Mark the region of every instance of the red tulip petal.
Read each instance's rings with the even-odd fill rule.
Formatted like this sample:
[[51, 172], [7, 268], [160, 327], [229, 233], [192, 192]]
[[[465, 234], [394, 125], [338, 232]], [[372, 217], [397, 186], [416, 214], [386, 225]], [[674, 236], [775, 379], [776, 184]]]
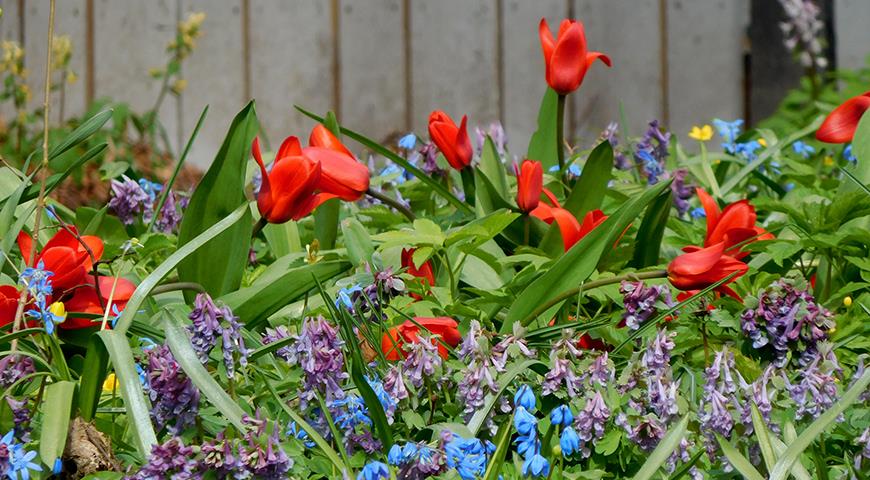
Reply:
[[400, 336], [397, 327], [390, 328], [383, 336], [381, 343], [381, 350], [384, 354], [386, 359], [392, 361], [396, 361], [401, 359], [405, 356], [402, 350], [403, 341]]
[[295, 136], [289, 136], [282, 143], [275, 157], [275, 164], [285, 157], [294, 156], [298, 156], [302, 155], [302, 148], [299, 139]]
[[599, 60], [607, 66], [612, 68], [612, 63], [611, 59], [607, 55], [600, 52], [588, 52], [586, 58], [586, 65], [587, 69], [597, 60]]
[[676, 257], [668, 266], [668, 272], [679, 276], [692, 275], [698, 275], [710, 270], [719, 261], [723, 254], [725, 245], [721, 242], [706, 248], [697, 249]]
[[851, 142], [857, 128], [858, 123], [863, 115], [870, 106], [870, 92], [867, 92], [862, 95], [851, 98], [833, 110], [826, 118], [816, 133], [816, 138], [821, 141], [829, 143], [846, 143]]
[[558, 94], [565, 95], [577, 89], [581, 82], [586, 70], [586, 46], [582, 28], [579, 24], [573, 24], [563, 34], [559, 35], [556, 45], [552, 55], [548, 71], [548, 83]]
[[587, 212], [579, 229], [579, 236], [578, 241], [584, 237], [607, 219], [607, 216], [599, 209], [598, 209]]
[[710, 234], [714, 229], [719, 220], [720, 210], [716, 201], [703, 189], [697, 186], [696, 193], [705, 212], [706, 217], [707, 233], [705, 244], [710, 243], [709, 238]]
[[549, 201], [551, 206], [556, 207], [561, 207], [561, 206], [558, 200], [554, 194], [550, 190], [546, 188], [542, 188], [542, 191], [545, 196]]
[[318, 187], [321, 191], [332, 194], [347, 201], [355, 201], [360, 199], [369, 188], [370, 175], [367, 166], [359, 162], [353, 157], [330, 149], [315, 147], [308, 147], [304, 149], [305, 156], [321, 165], [321, 174]]
[[75, 250], [79, 249], [81, 245], [79, 241], [75, 236], [79, 234], [75, 228], [71, 226], [69, 227], [60, 229], [43, 247], [43, 251], [55, 247], [66, 247]]
[[456, 137], [456, 156], [455, 163], [450, 165], [455, 169], [460, 170], [470, 164], [473, 156], [473, 147], [467, 131], [467, 116], [463, 115]]
[[16, 287], [11, 285], [2, 285], [0, 288], [0, 326], [4, 326], [12, 323], [17, 312], [18, 303], [20, 294]]
[[269, 175], [272, 191], [267, 198], [261, 188], [261, 193], [258, 197], [258, 206], [262, 215], [271, 223], [283, 223], [293, 218], [297, 213], [298, 208], [305, 203], [315, 190], [321, 176], [320, 165], [303, 156], [291, 156], [283, 159], [279, 164], [275, 165]]
[[309, 138], [309, 147], [320, 147], [346, 154], [355, 160], [355, 157], [351, 151], [344, 146], [338, 138], [327, 128], [321, 123], [314, 127]]
[[517, 176], [517, 204], [520, 210], [524, 212], [529, 212], [533, 210], [538, 206], [543, 186], [543, 171], [541, 163], [536, 161], [525, 160], [520, 171]]
[[17, 243], [21, 254], [24, 260], [26, 265], [31, 266], [30, 258], [32, 247], [32, 237], [28, 234], [23, 231], [19, 231], [17, 238]]
[[545, 61], [545, 65], [549, 65], [553, 50], [555, 49], [555, 42], [551, 31], [545, 18], [542, 18], [539, 24], [539, 36]]
[[563, 242], [564, 250], [567, 251], [581, 239], [580, 230], [580, 225], [575, 216], [570, 212], [562, 208], [553, 208], [552, 213], [553, 217], [559, 228]]

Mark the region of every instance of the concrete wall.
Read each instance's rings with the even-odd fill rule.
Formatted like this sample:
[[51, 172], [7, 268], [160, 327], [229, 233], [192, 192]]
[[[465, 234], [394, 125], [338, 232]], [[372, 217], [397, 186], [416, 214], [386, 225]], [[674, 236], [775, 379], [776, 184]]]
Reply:
[[[639, 134], [650, 119], [660, 119], [683, 139], [690, 126], [717, 117], [729, 119], [742, 117], [745, 97], [743, 71], [750, 0], [57, 0], [56, 32], [71, 35], [75, 51], [71, 65], [81, 79], [66, 91], [65, 114], [81, 113], [90, 100], [108, 95], [143, 110], [153, 104], [159, 85], [146, 74], [149, 68], [165, 64], [165, 45], [172, 37], [177, 22], [193, 10], [207, 13], [198, 47], [182, 68], [189, 87], [179, 98], [168, 98], [160, 112], [176, 152], [187, 139], [203, 106], [211, 107], [190, 161], [205, 167], [217, 150], [231, 118], [249, 98], [255, 98], [262, 125], [273, 144], [290, 134], [305, 136], [312, 124], [293, 109], [295, 103], [318, 112], [334, 109], [342, 123], [377, 139], [411, 130], [424, 135], [428, 112], [437, 107], [454, 116], [468, 115], [471, 125], [500, 121], [506, 126], [511, 151], [522, 155], [535, 124], [538, 105], [546, 86], [537, 31], [538, 20], [545, 16], [555, 28], [568, 15], [584, 21], [590, 48], [609, 54], [615, 63], [611, 70], [597, 63], [568, 107], [574, 140], [587, 146], [610, 121], [620, 121], [623, 110], [631, 135]], [[4, 13], [0, 23], [0, 37], [24, 42], [34, 93], [40, 89], [49, 0], [0, 0]], [[835, 0], [838, 64], [851, 67], [861, 65], [870, 50], [870, 0]]]

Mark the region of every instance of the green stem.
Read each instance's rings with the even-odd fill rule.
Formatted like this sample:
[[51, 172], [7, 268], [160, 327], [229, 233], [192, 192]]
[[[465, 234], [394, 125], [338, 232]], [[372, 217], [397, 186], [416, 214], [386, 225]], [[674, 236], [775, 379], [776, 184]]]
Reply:
[[398, 211], [400, 213], [404, 215], [409, 221], [413, 222], [416, 218], [414, 213], [397, 200], [392, 198], [381, 192], [369, 188], [366, 192], [366, 194], [376, 199]]
[[521, 325], [527, 325], [533, 320], [557, 304], [579, 294], [583, 291], [592, 289], [621, 282], [625, 280], [639, 280], [661, 278], [667, 278], [667, 270], [656, 270], [647, 272], [634, 272], [614, 277], [592, 281], [566, 291], [556, 296], [550, 300], [542, 304], [521, 321]]
[[167, 283], [154, 287], [151, 292], [152, 295], [156, 295], [173, 291], [190, 290], [200, 293], [205, 293], [205, 289], [201, 284], [194, 282], [173, 282], [171, 283]]
[[564, 118], [566, 98], [566, 95], [559, 94], [557, 102], [556, 135], [556, 146], [557, 160], [560, 173], [563, 177], [563, 181], [567, 183], [565, 167], [564, 148]]
[[261, 230], [265, 227], [268, 222], [264, 217], [261, 217], [255, 224], [252, 230], [252, 238], [256, 237]]
[[475, 203], [475, 186], [473, 172], [472, 167], [468, 166], [460, 170], [460, 175], [462, 179], [463, 186], [463, 190], [465, 195], [465, 202], [468, 204], [473, 206]]
[[530, 230], [531, 222], [530, 217], [528, 214], [524, 216], [524, 231], [523, 244], [527, 246], [529, 245], [530, 237]]

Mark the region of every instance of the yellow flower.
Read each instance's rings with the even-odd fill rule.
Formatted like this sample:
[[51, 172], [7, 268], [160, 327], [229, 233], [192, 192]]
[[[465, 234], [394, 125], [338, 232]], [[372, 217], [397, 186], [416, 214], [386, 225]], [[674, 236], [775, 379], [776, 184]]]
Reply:
[[104, 382], [102, 387], [103, 391], [110, 392], [115, 391], [118, 387], [118, 381], [114, 373], [109, 373], [106, 378]]
[[65, 306], [63, 302], [55, 302], [50, 305], [49, 310], [52, 314], [56, 316], [61, 319], [54, 323], [61, 323], [65, 320], [67, 315], [66, 313]]
[[70, 84], [72, 84], [76, 83], [78, 78], [75, 72], [69, 71], [67, 75], [66, 81]]
[[834, 165], [835, 161], [833, 157], [830, 155], [828, 155], [824, 157], [824, 165], [829, 167]]
[[844, 306], [849, 307], [852, 305], [852, 299], [850, 296], [846, 296], [843, 300], [843, 302]]
[[693, 126], [690, 131], [688, 135], [691, 138], [700, 141], [707, 141], [711, 139], [713, 135], [713, 131], [711, 126], [706, 124], [700, 127], [698, 126]]
[[767, 143], [765, 139], [764, 138], [760, 138], [759, 137], [758, 142], [762, 147], [767, 147]]
[[185, 89], [187, 85], [187, 81], [184, 79], [177, 79], [173, 84], [171, 87], [172, 92], [176, 95], [180, 95]]

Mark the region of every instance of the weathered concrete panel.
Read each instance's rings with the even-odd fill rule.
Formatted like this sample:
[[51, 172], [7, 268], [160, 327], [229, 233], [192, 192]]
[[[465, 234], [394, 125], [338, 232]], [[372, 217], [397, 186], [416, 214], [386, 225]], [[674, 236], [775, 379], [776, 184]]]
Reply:
[[837, 55], [837, 68], [859, 68], [868, 66], [868, 55], [870, 55], [870, 29], [867, 24], [870, 20], [870, 0], [836, 0], [834, 4], [834, 14]]

